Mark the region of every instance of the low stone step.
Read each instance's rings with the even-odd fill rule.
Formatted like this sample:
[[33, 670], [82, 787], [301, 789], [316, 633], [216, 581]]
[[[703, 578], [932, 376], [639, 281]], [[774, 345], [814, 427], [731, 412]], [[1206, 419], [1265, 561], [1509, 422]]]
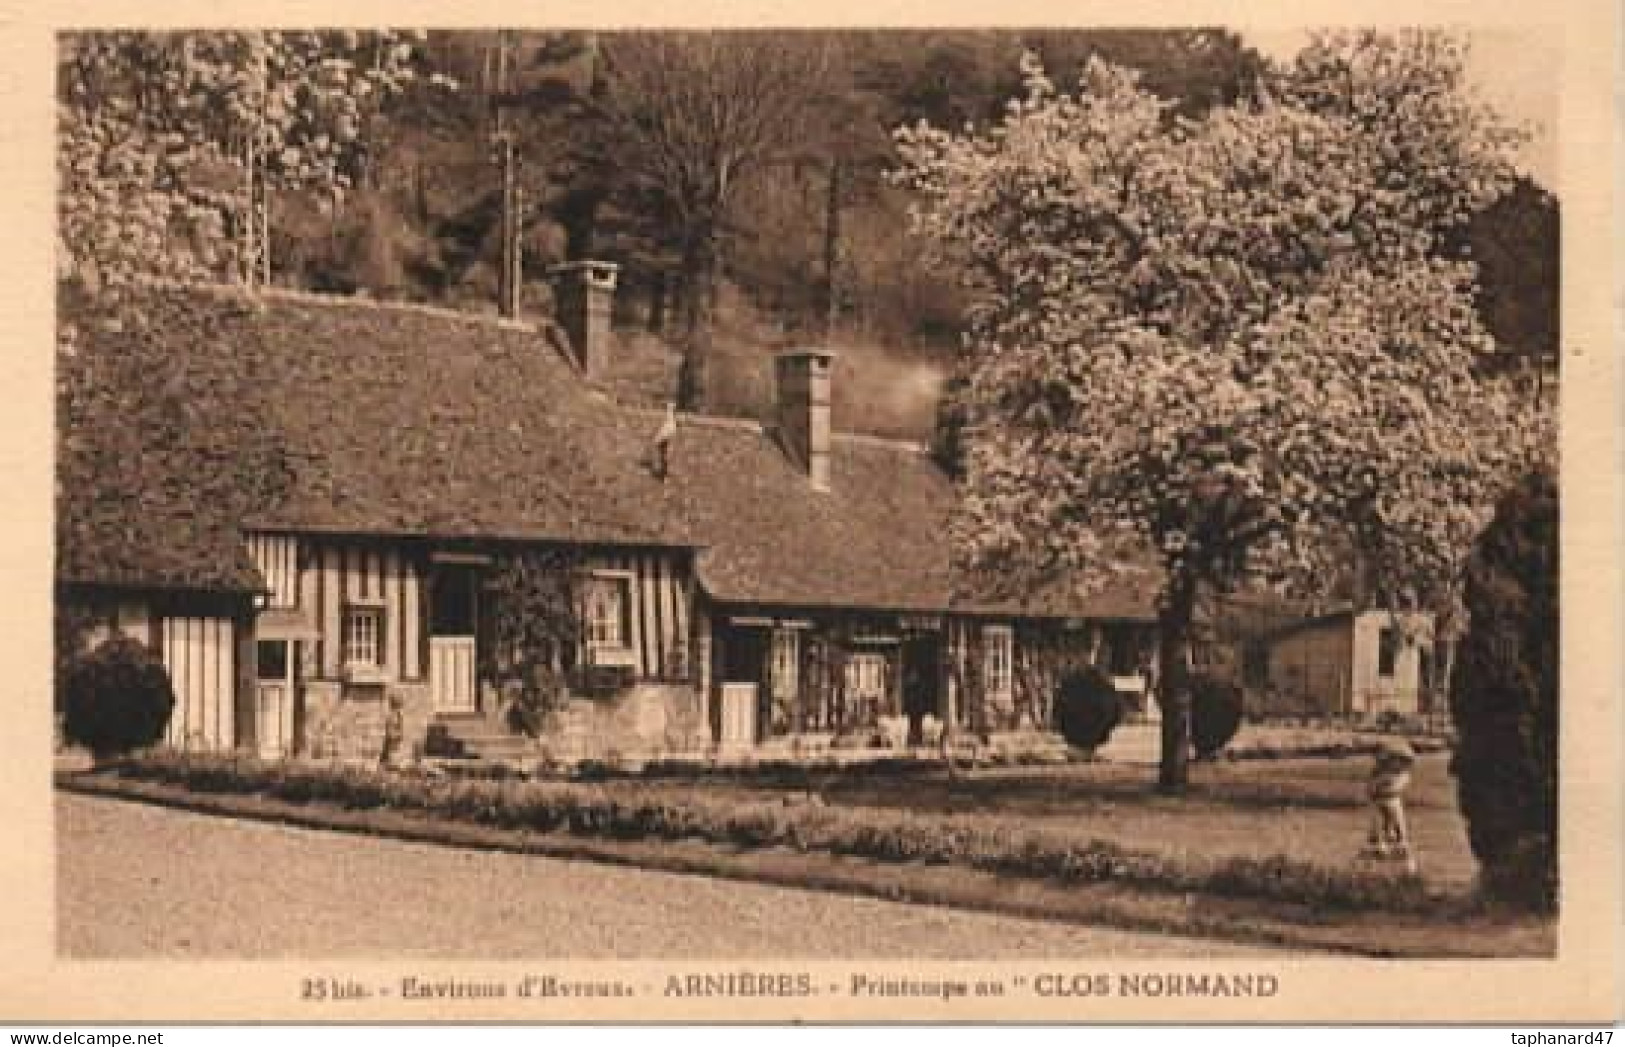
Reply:
[[492, 746], [473, 746], [464, 748], [464, 755], [470, 758], [488, 760], [518, 760], [534, 756], [536, 751], [528, 744], [505, 744]]

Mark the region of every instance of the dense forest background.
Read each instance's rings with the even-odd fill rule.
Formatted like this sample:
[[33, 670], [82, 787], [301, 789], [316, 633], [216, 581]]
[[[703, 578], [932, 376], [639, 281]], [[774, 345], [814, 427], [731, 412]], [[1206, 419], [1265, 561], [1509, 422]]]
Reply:
[[[886, 176], [895, 163], [892, 131], [922, 121], [949, 128], [995, 120], [1020, 88], [1019, 56], [1035, 51], [1058, 84], [1068, 86], [1090, 54], [1136, 69], [1177, 114], [1195, 114], [1256, 91], [1268, 64], [1233, 32], [1213, 31], [932, 31], [691, 34], [504, 32], [429, 32], [412, 61], [455, 82], [421, 76], [369, 118], [347, 194], [272, 189], [270, 204], [271, 280], [278, 285], [495, 312], [504, 227], [499, 135], [513, 141], [523, 275], [518, 295], [524, 316], [541, 320], [552, 313], [548, 266], [570, 258], [606, 258], [623, 266], [616, 318], [621, 352], [654, 366], [677, 366], [688, 340], [706, 341], [705, 408], [728, 413], [758, 414], [767, 397], [765, 352], [790, 344], [820, 342], [841, 350], [837, 425], [924, 440], [931, 434], [940, 386], [950, 368], [966, 303], [954, 262], [907, 235], [907, 198]], [[1527, 179], [1460, 233], [1459, 248], [1481, 264], [1480, 309], [1510, 360], [1554, 362], [1558, 344], [1558, 205], [1549, 191]]]

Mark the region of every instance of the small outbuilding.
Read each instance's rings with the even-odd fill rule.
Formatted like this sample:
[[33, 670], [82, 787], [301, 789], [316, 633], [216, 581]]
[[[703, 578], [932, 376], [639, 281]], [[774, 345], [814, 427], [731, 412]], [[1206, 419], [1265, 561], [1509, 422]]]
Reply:
[[1433, 620], [1429, 615], [1346, 608], [1303, 619], [1278, 629], [1264, 640], [1268, 679], [1258, 712], [1265, 714], [1361, 718], [1374, 718], [1387, 713], [1408, 716], [1426, 715], [1434, 712], [1436, 685]]

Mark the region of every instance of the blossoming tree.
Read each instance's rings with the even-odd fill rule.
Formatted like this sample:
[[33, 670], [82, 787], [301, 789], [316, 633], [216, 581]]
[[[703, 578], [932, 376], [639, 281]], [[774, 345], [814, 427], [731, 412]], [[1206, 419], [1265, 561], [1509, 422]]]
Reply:
[[181, 279], [265, 281], [268, 275], [269, 190], [317, 190], [336, 197], [352, 184], [368, 156], [367, 124], [383, 102], [415, 78], [415, 32], [218, 30], [191, 32], [104, 31], [63, 34], [59, 39], [57, 152], [60, 266], [70, 274], [112, 284], [147, 276]]
[[1464, 44], [1442, 33], [1322, 34], [1249, 98], [1194, 120], [1178, 118], [1130, 72], [1091, 60], [1075, 93], [1059, 92], [1033, 60], [1026, 63], [1026, 92], [993, 128], [952, 133], [923, 126], [900, 131], [901, 181], [915, 191], [914, 227], [962, 265], [977, 298], [967, 320], [958, 413], [963, 422], [964, 494], [953, 537], [965, 560], [985, 575], [1028, 586], [1077, 577], [1100, 583], [1132, 568], [1123, 550], [1151, 546], [1160, 565], [1161, 788], [1182, 791], [1188, 776], [1192, 620], [1199, 601], [1254, 577], [1297, 592], [1318, 590], [1354, 556], [1372, 596], [1399, 611], [1435, 606], [1449, 597], [1473, 538], [1538, 428], [1519, 421], [1522, 403], [1480, 366], [1496, 348], [1474, 312], [1474, 265], [1444, 252], [1444, 237], [1509, 186], [1518, 134], [1472, 96], [1464, 80]]

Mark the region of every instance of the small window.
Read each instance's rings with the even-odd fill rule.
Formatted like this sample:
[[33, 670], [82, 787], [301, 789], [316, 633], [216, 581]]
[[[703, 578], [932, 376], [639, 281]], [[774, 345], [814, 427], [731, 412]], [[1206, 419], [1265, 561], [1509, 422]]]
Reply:
[[582, 625], [585, 643], [590, 652], [620, 652], [630, 648], [631, 576], [622, 574], [598, 573], [586, 578], [583, 597], [584, 612]]
[[984, 663], [984, 684], [989, 697], [1006, 697], [1013, 694], [1013, 633], [1009, 626], [987, 626], [982, 630]]
[[1139, 668], [1139, 652], [1132, 636], [1126, 633], [1108, 633], [1107, 652], [1106, 662], [1111, 676], [1126, 676], [1134, 674]]
[[799, 633], [792, 629], [779, 629], [774, 632], [772, 644], [771, 677], [772, 695], [777, 698], [793, 698], [797, 694], [799, 685]]
[[1391, 678], [1395, 675], [1395, 671], [1399, 645], [1399, 631], [1393, 627], [1384, 627], [1379, 631], [1378, 642], [1378, 661], [1377, 672], [1379, 677]]
[[378, 667], [382, 665], [382, 653], [384, 649], [384, 609], [380, 606], [352, 604], [346, 607], [344, 620], [343, 647], [345, 665], [355, 667]]
[[289, 653], [289, 643], [285, 640], [258, 640], [257, 645], [257, 653], [258, 679], [265, 681], [285, 681], [288, 675]]

